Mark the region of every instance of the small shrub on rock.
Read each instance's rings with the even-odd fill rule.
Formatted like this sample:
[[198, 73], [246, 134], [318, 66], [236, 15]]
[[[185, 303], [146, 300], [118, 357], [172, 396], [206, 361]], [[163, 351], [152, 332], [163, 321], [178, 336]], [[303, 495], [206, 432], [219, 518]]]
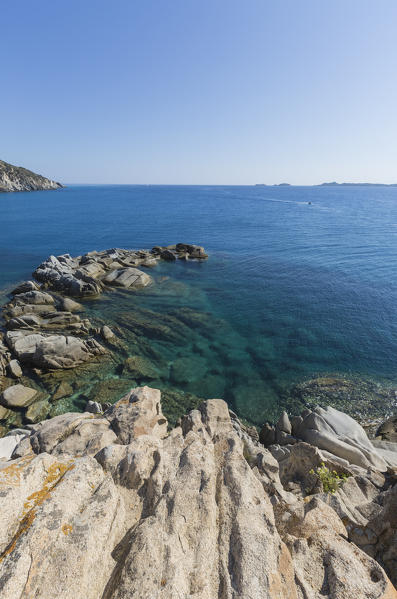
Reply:
[[334, 494], [341, 486], [345, 482], [349, 475], [347, 474], [337, 474], [336, 470], [332, 471], [326, 467], [324, 463], [321, 463], [321, 465], [315, 469], [310, 469], [310, 474], [315, 475], [321, 483], [324, 493]]

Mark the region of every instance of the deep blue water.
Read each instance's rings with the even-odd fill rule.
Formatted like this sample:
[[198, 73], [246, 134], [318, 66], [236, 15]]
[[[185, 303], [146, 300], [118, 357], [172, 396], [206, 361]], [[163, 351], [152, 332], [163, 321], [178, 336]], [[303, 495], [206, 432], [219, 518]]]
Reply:
[[[50, 254], [70, 253], [74, 255], [95, 249], [114, 247], [141, 248], [183, 241], [204, 245], [211, 258], [205, 263], [162, 264], [158, 271], [187, 286], [191, 291], [180, 302], [205, 309], [227, 321], [230, 328], [222, 357], [237, 374], [228, 388], [239, 388], [238, 408], [255, 419], [264, 417], [266, 401], [276, 403], [279, 387], [323, 372], [348, 373], [397, 380], [397, 187], [240, 187], [186, 186], [71, 186], [59, 191], [0, 194], [1, 218], [0, 249], [0, 291], [28, 277], [37, 264]], [[254, 388], [263, 383], [264, 397], [244, 395], [244, 385]]]

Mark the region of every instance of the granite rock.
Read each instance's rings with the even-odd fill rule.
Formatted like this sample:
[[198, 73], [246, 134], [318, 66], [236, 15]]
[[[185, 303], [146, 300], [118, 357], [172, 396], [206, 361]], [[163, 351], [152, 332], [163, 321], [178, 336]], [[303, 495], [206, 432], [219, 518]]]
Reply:
[[0, 192], [34, 191], [39, 190], [52, 190], [64, 187], [61, 184], [33, 172], [23, 167], [15, 166], [0, 160]]

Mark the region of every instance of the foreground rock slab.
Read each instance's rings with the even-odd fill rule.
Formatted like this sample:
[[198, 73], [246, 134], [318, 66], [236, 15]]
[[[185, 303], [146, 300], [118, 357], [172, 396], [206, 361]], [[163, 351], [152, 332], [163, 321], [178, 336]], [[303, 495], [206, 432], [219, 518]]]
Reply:
[[[348, 485], [330, 500], [320, 491], [305, 499], [287, 490], [288, 481], [280, 479], [278, 462], [245, 428], [222, 400], [208, 400], [181, 420], [181, 425], [169, 432], [161, 407], [160, 390], [142, 387], [134, 389], [103, 414], [66, 414], [33, 426], [18, 443], [10, 460], [0, 463], [0, 490], [3, 508], [0, 512], [0, 585], [2, 598], [119, 599], [170, 599], [192, 597], [199, 599], [321, 599], [396, 599], [397, 593], [379, 562], [356, 544], [348, 532], [360, 502], [376, 499], [386, 478], [377, 470], [360, 473], [361, 479], [353, 473]], [[377, 517], [383, 519], [385, 531], [393, 531], [393, 486], [389, 489]], [[295, 471], [300, 466], [303, 473], [320, 450], [300, 441], [309, 451], [295, 451]], [[383, 538], [385, 553], [393, 547], [393, 532]], [[359, 483], [367, 495], [357, 493]]]

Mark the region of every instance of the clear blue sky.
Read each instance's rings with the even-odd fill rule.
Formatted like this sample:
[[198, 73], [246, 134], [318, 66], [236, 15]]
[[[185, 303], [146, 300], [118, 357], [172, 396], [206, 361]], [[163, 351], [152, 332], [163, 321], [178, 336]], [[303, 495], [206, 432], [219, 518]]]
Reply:
[[63, 182], [229, 184], [274, 183], [284, 181], [301, 184], [333, 180], [397, 182], [397, 0], [20, 0], [13, 2], [0, 0], [1, 27], [0, 44], [1, 65], [0, 78], [0, 159], [25, 166]]

